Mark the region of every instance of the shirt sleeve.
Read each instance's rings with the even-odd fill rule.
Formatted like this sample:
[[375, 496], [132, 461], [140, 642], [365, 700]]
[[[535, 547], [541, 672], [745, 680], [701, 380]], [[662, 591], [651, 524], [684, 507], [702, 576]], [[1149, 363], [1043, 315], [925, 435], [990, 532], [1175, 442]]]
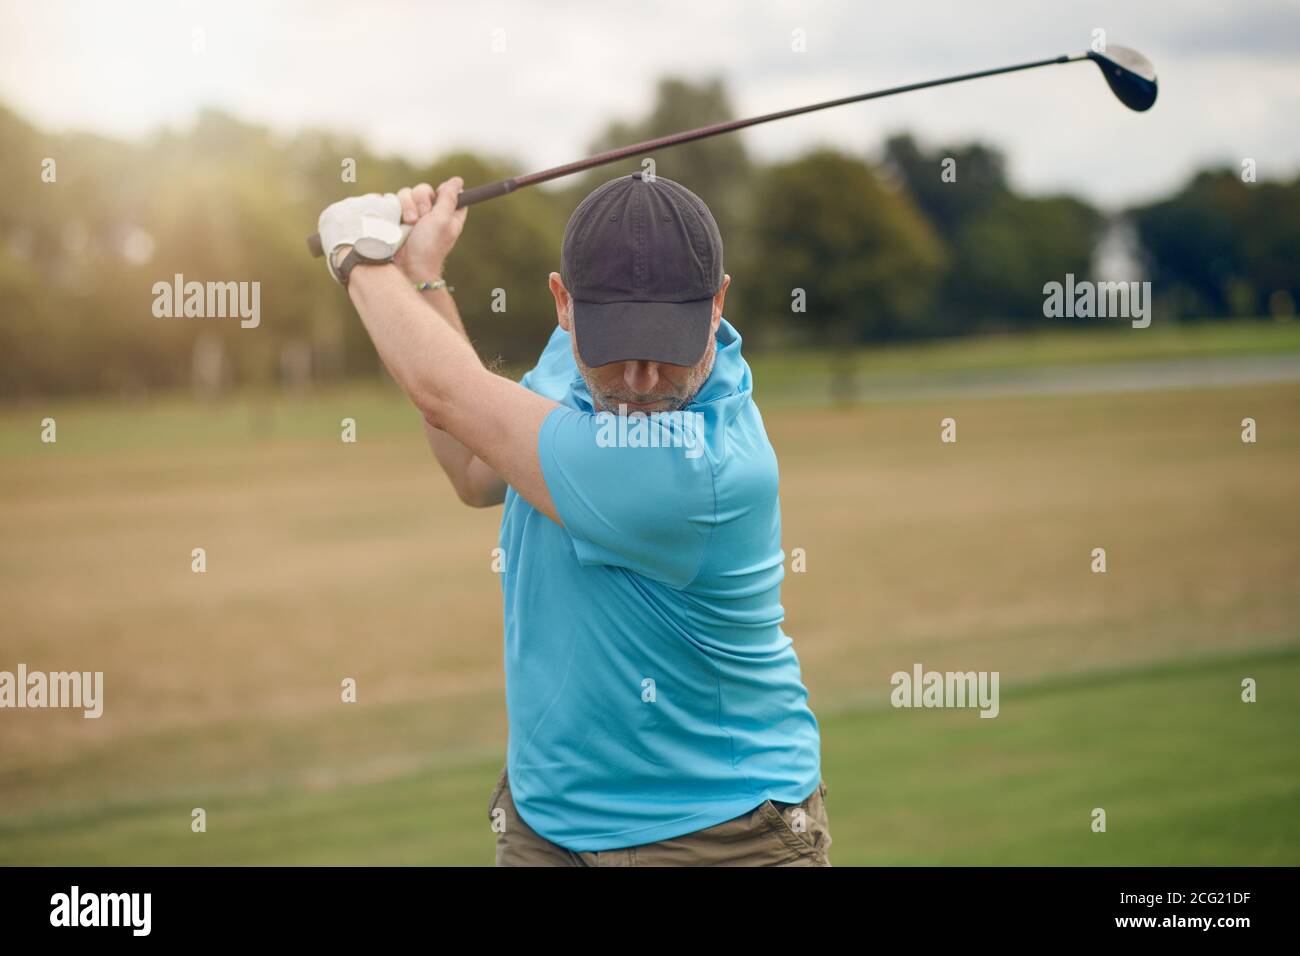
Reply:
[[580, 564], [623, 567], [679, 590], [688, 586], [700, 570], [716, 517], [712, 468], [697, 431], [683, 438], [681, 429], [637, 415], [624, 420], [621, 437], [618, 416], [584, 412], [560, 405], [549, 414], [540, 428], [538, 451], [543, 476]]

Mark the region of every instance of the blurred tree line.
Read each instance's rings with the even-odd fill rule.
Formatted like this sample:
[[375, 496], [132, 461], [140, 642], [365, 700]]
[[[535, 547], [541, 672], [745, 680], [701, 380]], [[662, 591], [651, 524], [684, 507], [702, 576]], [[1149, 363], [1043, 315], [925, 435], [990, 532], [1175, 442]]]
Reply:
[[[0, 107], [0, 176], [13, 186], [0, 209], [0, 398], [103, 392], [135, 393], [202, 382], [215, 391], [235, 383], [318, 382], [376, 374], [381, 366], [344, 294], [305, 249], [320, 209], [339, 197], [460, 175], [471, 186], [527, 171], [510, 158], [451, 152], [426, 167], [370, 154], [356, 138], [320, 133], [286, 137], [208, 110], [188, 132], [163, 131], [137, 144], [83, 134], [47, 135]], [[723, 232], [726, 270], [733, 276], [727, 311], [754, 348], [824, 346], [839, 354], [859, 343], [1097, 321], [1043, 318], [1043, 284], [1066, 276], [1152, 281], [1158, 321], [1294, 314], [1300, 287], [1300, 181], [1246, 183], [1234, 169], [1203, 171], [1172, 197], [1109, 217], [1075, 196], [1019, 196], [1007, 181], [1003, 154], [980, 142], [924, 148], [907, 135], [893, 136], [876, 159], [820, 148], [787, 162], [761, 166], [748, 156], [742, 135], [729, 134], [654, 154], [657, 174], [686, 184], [709, 204]], [[474, 207], [446, 273], [480, 354], [514, 364], [529, 364], [553, 329], [554, 309], [546, 277], [558, 269], [562, 229], [579, 200], [602, 182], [642, 167], [639, 157]], [[652, 112], [639, 120], [614, 122], [575, 156], [735, 117], [722, 82], [692, 83], [662, 80]], [[261, 324], [246, 330], [237, 319], [157, 318], [152, 287], [180, 273], [186, 281], [261, 282]], [[1120, 226], [1136, 239], [1121, 275], [1095, 276], [1098, 247]], [[356, 182], [340, 178], [347, 159], [355, 160]]]

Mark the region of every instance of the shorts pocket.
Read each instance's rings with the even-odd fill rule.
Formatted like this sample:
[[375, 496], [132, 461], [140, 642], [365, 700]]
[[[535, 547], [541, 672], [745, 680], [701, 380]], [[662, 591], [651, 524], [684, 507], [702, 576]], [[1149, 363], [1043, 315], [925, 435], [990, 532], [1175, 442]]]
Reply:
[[[765, 800], [759, 809], [771, 832], [779, 838], [787, 847], [801, 854], [814, 853], [817, 849], [816, 822], [813, 815], [809, 810], [807, 799], [801, 804], [785, 805], [779, 808], [770, 800]], [[796, 828], [790, 820], [801, 820], [802, 830]]]
[[769, 828], [789, 848], [817, 859], [825, 858], [831, 843], [828, 817], [824, 798], [827, 791], [824, 781], [819, 780], [818, 786], [800, 804], [775, 804], [769, 799], [759, 808], [761, 816], [767, 821]]

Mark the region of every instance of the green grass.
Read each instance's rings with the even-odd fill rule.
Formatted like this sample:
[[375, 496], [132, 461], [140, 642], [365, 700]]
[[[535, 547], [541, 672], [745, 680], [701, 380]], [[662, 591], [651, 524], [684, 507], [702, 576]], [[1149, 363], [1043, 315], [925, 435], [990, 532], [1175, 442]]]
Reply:
[[[824, 714], [820, 721], [834, 865], [1297, 865], [1300, 854], [1300, 749], [1294, 745], [1300, 730], [1300, 648], [1286, 652], [1206, 660], [1001, 689], [1001, 714], [990, 720], [974, 712], [861, 708]], [[202, 799], [209, 831], [195, 835], [188, 827], [193, 801], [159, 800], [101, 807], [92, 813], [38, 814], [0, 824], [0, 864], [240, 864], [491, 865], [493, 849], [486, 801], [504, 758], [439, 761], [380, 782], [350, 782], [346, 773], [328, 790], [281, 786], [263, 792]], [[1242, 703], [1239, 682], [1248, 675], [1258, 681], [1259, 702]], [[1107, 833], [1090, 829], [1095, 806], [1107, 811]]]
[[[855, 366], [864, 373], [893, 372], [913, 374], [965, 370], [1007, 369], [1063, 364], [1290, 353], [1300, 351], [1300, 321], [1241, 320], [1185, 324], [1157, 323], [1146, 329], [1106, 326], [1085, 330], [1057, 330], [934, 340], [925, 342], [860, 347], [853, 355]], [[765, 372], [794, 379], [821, 376], [831, 354], [821, 349], [760, 353], [751, 364]]]
[[[836, 863], [907, 865], [1300, 865], [1300, 718], [1300, 652], [1294, 648], [1281, 653], [1177, 664], [1042, 683], [1022, 690], [1004, 690], [998, 718], [979, 719], [975, 712], [897, 710], [839, 715], [828, 722], [824, 749]], [[1262, 696], [1254, 704], [1240, 701], [1242, 677], [1255, 677]], [[1093, 808], [1106, 810], [1106, 833], [1091, 831]]]

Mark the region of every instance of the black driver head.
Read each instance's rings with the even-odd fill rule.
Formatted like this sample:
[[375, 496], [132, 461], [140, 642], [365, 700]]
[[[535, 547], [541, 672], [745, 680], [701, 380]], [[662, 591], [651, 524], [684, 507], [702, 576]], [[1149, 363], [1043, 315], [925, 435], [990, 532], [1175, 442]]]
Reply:
[[1087, 57], [1097, 63], [1111, 89], [1120, 101], [1133, 111], [1147, 111], [1156, 101], [1158, 89], [1154, 65], [1137, 51], [1119, 45], [1108, 45], [1106, 53], [1088, 52]]

